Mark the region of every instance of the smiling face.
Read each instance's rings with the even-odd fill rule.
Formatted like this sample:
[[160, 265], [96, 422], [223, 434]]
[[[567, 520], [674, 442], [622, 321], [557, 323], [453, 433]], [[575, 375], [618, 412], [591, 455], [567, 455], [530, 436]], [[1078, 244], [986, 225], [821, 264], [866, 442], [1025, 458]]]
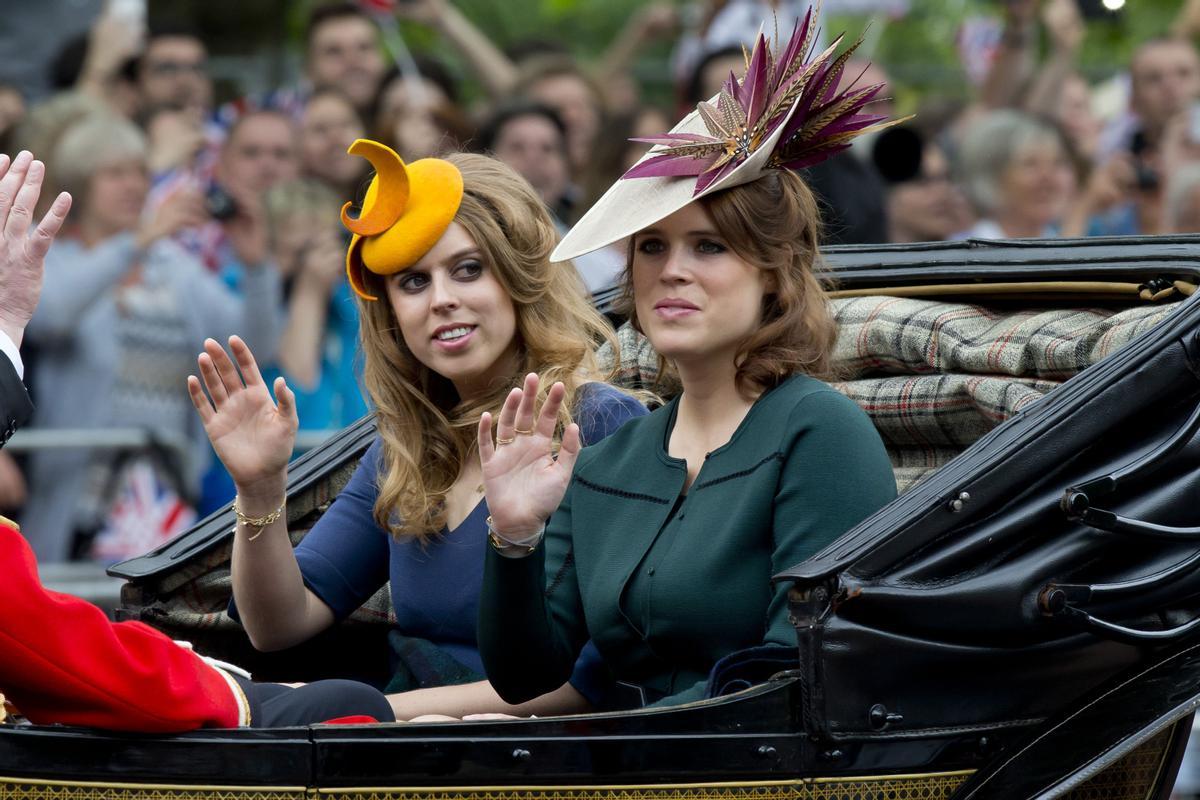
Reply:
[[428, 253], [414, 265], [385, 279], [387, 299], [395, 315], [405, 344], [414, 357], [431, 370], [451, 381], [463, 400], [482, 394], [495, 380], [505, 380], [513, 374], [518, 364], [517, 328], [515, 307], [510, 296], [472, 238], [461, 225], [452, 222], [446, 232]]
[[227, 187], [260, 195], [277, 184], [294, 179], [299, 171], [299, 159], [295, 127], [289, 119], [277, 113], [267, 111], [249, 114], [237, 123], [222, 146], [216, 171], [216, 178]]
[[107, 235], [135, 229], [139, 221], [151, 183], [143, 159], [124, 159], [99, 167], [91, 177], [82, 209], [86, 225]]
[[633, 237], [631, 269], [635, 309], [641, 327], [658, 352], [684, 369], [690, 364], [715, 363], [726, 359], [731, 369], [739, 348], [761, 323], [763, 297], [773, 281], [767, 273], [737, 256], [723, 239], [704, 206], [695, 201]]
[[374, 127], [392, 140], [395, 149], [407, 163], [434, 155], [442, 148], [446, 132], [438, 118], [438, 113], [451, 105], [443, 89], [436, 83], [420, 76], [408, 77], [401, 75], [391, 81], [383, 92]]
[[336, 88], [343, 92], [360, 108], [365, 108], [370, 104], [386, 69], [386, 64], [380, 51], [377, 28], [366, 17], [352, 14], [327, 19], [312, 31], [308, 51], [307, 71], [310, 79], [316, 88]]
[[138, 73], [138, 85], [143, 106], [149, 108], [187, 109], [206, 113], [212, 103], [212, 84], [207, 74], [207, 52], [203, 43], [192, 35], [159, 35], [149, 41], [140, 62]]
[[355, 139], [365, 136], [365, 130], [356, 111], [348, 99], [336, 94], [322, 92], [309, 101], [301, 118], [299, 139], [302, 168], [308, 174], [318, 178], [333, 186], [343, 189], [353, 184], [363, 171], [363, 160], [346, 152]]
[[941, 150], [936, 144], [927, 144], [922, 151], [920, 172], [917, 176], [894, 186], [889, 193], [887, 208], [894, 241], [934, 241], [947, 239], [959, 230], [959, 205], [966, 202], [952, 182], [949, 164]]
[[1171, 117], [1182, 112], [1200, 96], [1200, 56], [1190, 42], [1182, 40], [1156, 40], [1142, 46], [1134, 55], [1130, 65], [1131, 91], [1130, 103], [1149, 133], [1157, 136]]
[[598, 99], [585, 79], [575, 74], [563, 73], [544, 77], [528, 87], [528, 93], [531, 98], [552, 108], [557, 112], [567, 129], [568, 150], [572, 164], [578, 169], [586, 165], [591, 154], [591, 147], [602, 121]]
[[1058, 221], [1066, 209], [1075, 185], [1074, 176], [1068, 154], [1054, 136], [1042, 136], [1028, 141], [1017, 149], [999, 181], [998, 217], [1018, 217], [1034, 227], [1044, 227]]
[[530, 113], [512, 118], [502, 126], [496, 137], [493, 150], [496, 158], [512, 167], [534, 187], [547, 205], [554, 208], [563, 197], [569, 182], [569, 170], [564, 140], [561, 132], [548, 117], [536, 113]]

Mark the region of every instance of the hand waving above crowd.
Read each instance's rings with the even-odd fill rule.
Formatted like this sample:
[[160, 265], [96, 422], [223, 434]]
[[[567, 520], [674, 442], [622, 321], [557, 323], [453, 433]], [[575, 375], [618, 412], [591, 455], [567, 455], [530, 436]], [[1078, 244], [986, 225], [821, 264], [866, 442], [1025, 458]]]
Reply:
[[13, 159], [0, 154], [0, 328], [16, 345], [20, 345], [24, 331], [37, 306], [42, 287], [44, 257], [63, 224], [71, 205], [71, 196], [65, 192], [59, 194], [41, 221], [30, 234], [30, 229], [45, 175], [45, 166], [27, 151], [22, 151]]

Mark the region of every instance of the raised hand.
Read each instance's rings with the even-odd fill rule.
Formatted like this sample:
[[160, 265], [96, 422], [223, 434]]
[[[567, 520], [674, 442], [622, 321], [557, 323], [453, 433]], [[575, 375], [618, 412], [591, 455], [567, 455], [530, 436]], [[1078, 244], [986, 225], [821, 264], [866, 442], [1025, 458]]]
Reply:
[[156, 208], [148, 215], [139, 228], [136, 238], [139, 247], [144, 248], [148, 247], [161, 238], [172, 236], [181, 230], [200, 227], [208, 221], [203, 197], [197, 190], [189, 188], [180, 188], [171, 194]]
[[45, 175], [45, 166], [27, 151], [22, 151], [14, 160], [0, 154], [0, 328], [16, 345], [20, 346], [24, 330], [36, 308], [42, 288], [44, 258], [66, 217], [71, 205], [71, 196], [64, 192], [57, 197], [33, 233], [29, 233]]
[[146, 32], [143, 25], [120, 14], [114, 13], [110, 4], [109, 8], [97, 18], [89, 33], [85, 59], [80, 76], [82, 84], [96, 88], [104, 88], [128, 60], [138, 56], [144, 48]]
[[274, 389], [278, 405], [272, 400], [250, 349], [238, 336], [229, 338], [230, 349], [237, 361], [237, 369], [221, 346], [213, 339], [207, 339], [198, 360], [201, 375], [211, 401], [206, 397], [196, 376], [189, 376], [187, 381], [189, 393], [215, 451], [234, 481], [240, 495], [277, 496], [282, 494], [286, 476], [286, 466], [293, 450], [298, 421], [294, 396], [282, 377], [276, 379]]
[[1181, 169], [1200, 160], [1200, 141], [1194, 140], [1191, 131], [1191, 119], [1192, 113], [1190, 109], [1177, 114], [1167, 121], [1160, 140], [1158, 162], [1154, 167], [1165, 182], [1170, 183], [1170, 176], [1177, 175]]
[[190, 110], [172, 110], [159, 112], [149, 121], [147, 130], [148, 146], [147, 162], [152, 173], [163, 173], [170, 170], [190, 166], [206, 144], [202, 117]]
[[630, 19], [629, 26], [634, 29], [637, 35], [647, 40], [661, 39], [675, 34], [680, 25], [680, 15], [679, 10], [674, 4], [667, 2], [656, 2], [641, 6]]
[[224, 221], [223, 226], [230, 243], [240, 262], [246, 267], [253, 268], [261, 266], [267, 259], [269, 252], [269, 237], [265, 211], [262, 196], [259, 192], [231, 183], [225, 187], [236, 203], [237, 213], [230, 219]]
[[331, 292], [345, 274], [345, 246], [335, 230], [327, 229], [316, 234], [306, 245], [301, 256], [301, 280], [311, 281], [326, 294]]
[[398, 17], [431, 26], [436, 25], [446, 13], [446, 0], [409, 0], [405, 2], [399, 2], [394, 5], [395, 12]]
[[126, 62], [140, 54], [145, 44], [145, 27], [134, 20], [113, 12], [112, 7], [100, 15], [88, 33], [88, 58], [85, 59], [84, 72], [95, 70], [104, 78], [112, 77]]
[[560, 382], [552, 386], [539, 414], [534, 414], [539, 380], [537, 375], [530, 373], [525, 379], [523, 387], [513, 389], [506, 399], [496, 424], [495, 444], [492, 437], [492, 416], [486, 412], [480, 417], [478, 444], [486, 495], [495, 531], [508, 538], [520, 538], [536, 531], [558, 507], [565, 493], [581, 444], [579, 429], [574, 422], [564, 431], [557, 460], [552, 455], [552, 442], [565, 389]]

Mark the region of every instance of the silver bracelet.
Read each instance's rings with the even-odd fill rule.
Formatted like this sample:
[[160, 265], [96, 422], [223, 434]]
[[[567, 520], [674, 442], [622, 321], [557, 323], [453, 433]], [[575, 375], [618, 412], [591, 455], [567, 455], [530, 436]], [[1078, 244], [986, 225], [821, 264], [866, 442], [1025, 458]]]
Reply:
[[489, 541], [494, 549], [502, 555], [509, 557], [524, 557], [534, 552], [544, 536], [546, 526], [544, 522], [533, 534], [519, 540], [512, 540], [498, 532], [494, 527], [492, 517], [490, 514], [486, 520]]

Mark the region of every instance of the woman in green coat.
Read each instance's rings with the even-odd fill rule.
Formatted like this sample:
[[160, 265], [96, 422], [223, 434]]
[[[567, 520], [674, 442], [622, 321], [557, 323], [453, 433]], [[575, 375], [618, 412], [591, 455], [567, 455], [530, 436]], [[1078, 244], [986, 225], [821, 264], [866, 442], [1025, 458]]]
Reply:
[[795, 633], [787, 619], [786, 586], [772, 587], [771, 576], [804, 560], [896, 496], [888, 455], [870, 420], [856, 405], [816, 377], [828, 373], [835, 329], [813, 269], [818, 256], [819, 213], [813, 195], [793, 170], [843, 148], [849, 137], [882, 121], [860, 111], [881, 86], [835, 94], [843, 60], [830, 51], [810, 60], [812, 21], [807, 19], [777, 58], [760, 36], [742, 80], [730, 79], [721, 95], [652, 143], [659, 145], [611, 189], [564, 240], [552, 259], [562, 260], [630, 236], [626, 291], [631, 322], [648, 337], [683, 389], [674, 400], [581, 454], [577, 425], [563, 430], [557, 460], [551, 455], [562, 389], [553, 387], [539, 413], [534, 406], [539, 377], [531, 374], [509, 396], [495, 422], [486, 413], [480, 421], [479, 446], [491, 519], [477, 638], [489, 681], [508, 702], [520, 702], [563, 684], [582, 645], [591, 638], [617, 679], [638, 688], [648, 705], [671, 705], [702, 699], [710, 669], [724, 655], [761, 644], [796, 645]]

